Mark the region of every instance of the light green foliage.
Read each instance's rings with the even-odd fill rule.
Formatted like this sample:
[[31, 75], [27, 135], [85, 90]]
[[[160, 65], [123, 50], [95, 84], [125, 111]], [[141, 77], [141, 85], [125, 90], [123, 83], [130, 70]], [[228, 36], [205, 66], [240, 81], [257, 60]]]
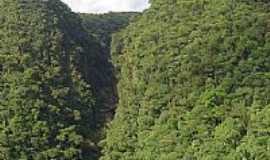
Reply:
[[236, 160], [269, 160], [270, 134], [269, 108], [270, 80], [269, 74], [270, 68], [270, 50], [269, 23], [270, 13], [268, 1], [238, 0], [191, 0], [187, 1], [177, 0], [152, 0], [151, 8], [144, 12], [142, 16], [123, 31], [114, 36], [112, 52], [113, 56], [113, 61], [117, 69], [120, 79], [118, 86], [119, 96], [119, 102], [115, 118], [111, 124], [107, 134], [107, 138], [103, 143], [104, 148], [102, 160]]

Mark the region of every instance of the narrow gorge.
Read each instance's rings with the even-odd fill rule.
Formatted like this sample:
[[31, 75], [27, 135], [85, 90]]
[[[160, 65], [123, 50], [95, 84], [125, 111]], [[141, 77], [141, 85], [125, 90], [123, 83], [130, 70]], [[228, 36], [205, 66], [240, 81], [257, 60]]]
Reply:
[[65, 4], [59, 0], [0, 0], [0, 160], [270, 160], [270, 20], [270, 3], [266, 0], [150, 0], [151, 6], [141, 13], [129, 12], [98, 14], [75, 13]]

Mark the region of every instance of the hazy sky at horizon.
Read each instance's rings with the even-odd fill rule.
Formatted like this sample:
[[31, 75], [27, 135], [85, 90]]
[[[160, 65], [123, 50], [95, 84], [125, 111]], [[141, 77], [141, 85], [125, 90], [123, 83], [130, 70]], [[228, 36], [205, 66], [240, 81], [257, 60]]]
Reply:
[[148, 0], [62, 0], [62, 1], [70, 6], [72, 10], [76, 12], [91, 13], [104, 13], [112, 11], [113, 12], [119, 12], [124, 11], [122, 12], [129, 11], [141, 11], [145, 9], [150, 6], [149, 5]]

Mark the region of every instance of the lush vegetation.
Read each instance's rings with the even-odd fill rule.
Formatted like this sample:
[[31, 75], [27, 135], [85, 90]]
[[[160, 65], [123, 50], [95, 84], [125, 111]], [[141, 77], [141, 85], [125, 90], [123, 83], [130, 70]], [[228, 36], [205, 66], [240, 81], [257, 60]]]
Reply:
[[[101, 34], [99, 30], [95, 35], [89, 30], [95, 31], [97, 26], [87, 26], [88, 23], [94, 24], [97, 19], [92, 19], [85, 16], [84, 21], [76, 14], [71, 12], [69, 8], [58, 0], [54, 1], [31, 0], [27, 1], [19, 0], [1, 0], [0, 6], [0, 93], [0, 160], [38, 160], [61, 159], [70, 160], [81, 159], [85, 160], [90, 159], [97, 159], [99, 152], [97, 145], [100, 137], [100, 126], [104, 123], [101, 111], [110, 105], [115, 105], [105, 101], [108, 97], [98, 92], [106, 92], [104, 86], [113, 88], [112, 77], [113, 77], [109, 54], [109, 46], [105, 50], [96, 36]], [[111, 37], [110, 33], [119, 29], [121, 24], [127, 25], [128, 17], [123, 18], [118, 14], [115, 21], [113, 28], [106, 28], [106, 34], [102, 37], [109, 40]], [[114, 21], [111, 16], [109, 21], [101, 22], [105, 25]], [[107, 94], [114, 98], [115, 94]], [[109, 41], [105, 45], [110, 45]], [[118, 18], [122, 19], [118, 22]]]
[[0, 80], [1, 84], [0, 95], [0, 159], [5, 160], [35, 160], [58, 159], [74, 160], [75, 159], [90, 159], [88, 153], [91, 152], [92, 143], [91, 130], [91, 116], [94, 106], [95, 97], [92, 96], [91, 90], [87, 84], [81, 79], [81, 75], [77, 68], [78, 60], [81, 59], [82, 47], [77, 40], [83, 37], [82, 27], [80, 27], [78, 17], [59, 1], [49, 1], [31, 0], [27, 1], [17, 0], [1, 0], [0, 5], [0, 35], [1, 39], [0, 44], [0, 53], [1, 75]]
[[270, 144], [270, 87], [270, 32], [269, 27], [270, 5], [268, 1], [256, 0], [191, 0], [187, 1], [167, 0], [151, 0], [151, 8], [147, 11], [126, 29], [114, 36], [112, 53], [114, 63], [117, 68], [120, 79], [118, 86], [119, 102], [115, 118], [109, 128], [106, 139], [103, 143], [104, 147], [102, 160], [250, 160], [268, 160], [270, 156], [269, 148]]
[[0, 160], [97, 160], [100, 156], [100, 149], [97, 145], [103, 137], [104, 124], [113, 117], [116, 103], [118, 107], [113, 121], [109, 124], [105, 139], [100, 143], [103, 148], [101, 160], [268, 160], [270, 156], [270, 54], [270, 2], [262, 0], [151, 0], [151, 8], [142, 13], [113, 13], [97, 15], [89, 14], [75, 14], [59, 0], [0, 0], [0, 7]]

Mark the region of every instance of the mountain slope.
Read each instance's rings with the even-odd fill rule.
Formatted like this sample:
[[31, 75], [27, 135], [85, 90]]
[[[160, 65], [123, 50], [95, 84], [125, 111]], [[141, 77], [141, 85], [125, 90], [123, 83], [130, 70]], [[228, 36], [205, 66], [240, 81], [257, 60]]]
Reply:
[[270, 156], [268, 151], [270, 138], [269, 132], [270, 126], [269, 116], [270, 112], [269, 103], [270, 86], [269, 23], [270, 13], [268, 1], [238, 0], [192, 0], [188, 1], [162, 0], [152, 0], [151, 8], [143, 13], [142, 17], [114, 37], [112, 50], [114, 63], [118, 70], [120, 79], [118, 86], [119, 102], [116, 115], [107, 133], [107, 138], [103, 143], [104, 147], [102, 160], [176, 160], [180, 159], [187, 160], [224, 160], [257, 159], [267, 160]]
[[69, 8], [61, 2], [57, 0], [52, 1], [34, 0], [0, 0], [0, 35], [1, 39], [0, 44], [0, 62], [1, 66], [0, 75], [0, 122], [0, 159], [6, 160], [23, 159], [31, 160], [60, 159], [72, 160], [77, 159], [91, 159], [96, 156], [93, 133], [93, 124], [91, 121], [93, 113], [95, 97], [93, 96], [89, 87], [82, 79], [78, 68], [80, 60], [85, 52], [86, 41], [89, 37], [83, 30], [78, 16], [71, 12]]

